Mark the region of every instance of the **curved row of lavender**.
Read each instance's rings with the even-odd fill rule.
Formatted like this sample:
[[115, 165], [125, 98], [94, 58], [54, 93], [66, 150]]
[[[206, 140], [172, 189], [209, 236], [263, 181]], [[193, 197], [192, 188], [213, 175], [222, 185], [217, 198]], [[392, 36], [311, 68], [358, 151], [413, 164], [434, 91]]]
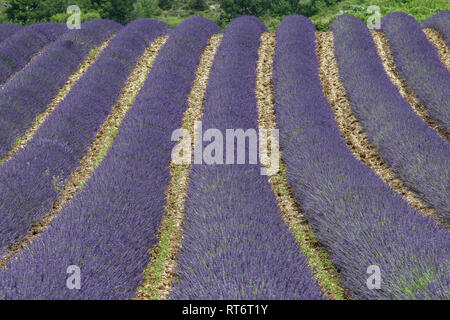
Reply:
[[422, 22], [421, 24], [422, 28], [432, 28], [437, 30], [441, 34], [445, 41], [448, 47], [449, 45], [450, 47], [450, 11], [446, 10], [444, 10], [423, 21]]
[[99, 46], [115, 33], [119, 31], [122, 27], [119, 23], [108, 20], [92, 20], [83, 24], [80, 30], [74, 30], [67, 32], [45, 50], [41, 55], [9, 82], [5, 86], [0, 92], [0, 148], [0, 158], [5, 157], [16, 142], [17, 138], [22, 137], [38, 115], [45, 111], [48, 105], [73, 73], [78, 70], [80, 64], [88, 55], [90, 50]]
[[[157, 243], [156, 234], [164, 212], [165, 192], [170, 179], [169, 166], [171, 151], [175, 143], [171, 141], [171, 132], [181, 126], [183, 114], [187, 107], [187, 98], [194, 81], [201, 54], [212, 34], [220, 31], [219, 27], [209, 20], [197, 17], [186, 20], [173, 31], [155, 61], [152, 69], [133, 106], [129, 111], [108, 154], [81, 191], [76, 195], [69, 205], [53, 222], [47, 232], [22, 253], [17, 261], [10, 263], [7, 270], [0, 274], [0, 295], [8, 299], [130, 299], [135, 295], [137, 287], [142, 280], [143, 272], [149, 261], [148, 249]], [[66, 286], [66, 269], [70, 264], [81, 267], [81, 290], [68, 290]]]
[[[446, 299], [450, 298], [448, 273], [450, 236], [444, 228], [436, 225], [432, 218], [423, 216], [411, 208], [401, 197], [396, 194], [371, 170], [355, 158], [340, 135], [331, 107], [323, 93], [319, 76], [319, 62], [316, 54], [315, 27], [307, 18], [300, 16], [288, 16], [278, 26], [273, 78], [275, 91], [275, 107], [278, 126], [280, 130], [280, 141], [282, 157], [286, 164], [288, 182], [293, 188], [295, 195], [320, 242], [329, 249], [332, 261], [341, 272], [342, 285], [348, 289], [350, 297], [358, 299], [412, 299], [419, 298]], [[368, 290], [366, 282], [370, 275], [365, 272], [372, 265], [379, 266], [381, 271], [381, 289]]]
[[66, 98], [41, 126], [31, 141], [12, 159], [0, 167], [0, 221], [0, 256], [11, 244], [21, 241], [29, 231], [32, 224], [41, 219], [52, 207], [70, 174], [74, 170], [96, 136], [97, 131], [113, 108], [129, 76], [146, 47], [157, 37], [168, 33], [168, 26], [163, 22], [147, 19], [134, 21], [125, 28], [114, 38], [95, 63], [74, 86]]
[[395, 12], [387, 15], [381, 20], [382, 30], [386, 35], [395, 63], [400, 75], [406, 79], [408, 85], [416, 95], [421, 103], [426, 107], [430, 116], [448, 133], [450, 133], [450, 74], [446, 67], [440, 59], [435, 48], [428, 40], [421, 28], [419, 23], [411, 16], [404, 13]]
[[23, 26], [15, 24], [0, 24], [0, 44], [1, 46], [1, 42], [10, 37], [23, 28]]
[[352, 111], [360, 122], [370, 141], [376, 148], [386, 162], [408, 187], [418, 193], [423, 200], [431, 207], [435, 208], [444, 222], [450, 223], [450, 173], [448, 169], [450, 165], [450, 146], [443, 138], [415, 113], [409, 104], [401, 95], [385, 73], [374, 42], [368, 30], [362, 21], [350, 16], [340, 16], [330, 25], [334, 35], [335, 54], [338, 62], [340, 76], [351, 104]]
[[7, 39], [0, 44], [0, 85], [5, 83], [10, 76], [24, 67], [32, 58], [36, 54], [45, 46], [59, 38], [62, 34], [68, 30], [65, 24], [50, 22], [46, 22], [42, 23], [37, 23], [23, 28], [12, 36]]
[[[322, 299], [319, 288], [312, 277], [299, 246], [283, 221], [273, 192], [266, 176], [260, 175], [260, 165], [204, 165], [193, 165], [186, 204], [183, 245], [179, 255], [179, 279], [171, 295], [171, 299]], [[255, 90], [256, 80], [256, 67], [261, 34], [267, 30], [264, 24], [255, 17], [242, 17], [231, 22], [225, 30], [223, 39], [214, 61], [206, 94], [203, 122], [203, 131], [214, 127], [224, 133], [226, 129], [241, 128], [245, 130], [258, 128]], [[246, 145], [247, 155], [250, 147]]]

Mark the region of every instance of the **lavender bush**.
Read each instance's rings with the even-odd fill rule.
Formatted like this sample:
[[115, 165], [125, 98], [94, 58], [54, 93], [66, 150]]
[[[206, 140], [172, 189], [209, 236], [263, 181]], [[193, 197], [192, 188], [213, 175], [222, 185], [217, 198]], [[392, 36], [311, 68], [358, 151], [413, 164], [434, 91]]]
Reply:
[[421, 23], [422, 28], [432, 28], [437, 30], [443, 37], [446, 42], [447, 46], [450, 46], [450, 11], [446, 10], [445, 10], [438, 13], [427, 19]]
[[[187, 107], [187, 98], [194, 80], [201, 54], [212, 34], [220, 31], [216, 24], [206, 19], [198, 17], [188, 19], [173, 30], [167, 42], [161, 50], [145, 83], [124, 120], [115, 141], [104, 160], [84, 187], [72, 200], [68, 207], [54, 220], [49, 229], [14, 261], [10, 263], [7, 270], [0, 274], [0, 297], [12, 299], [129, 299], [134, 295], [149, 259], [148, 251], [157, 241], [156, 232], [160, 224], [165, 204], [165, 191], [170, 180], [169, 165], [171, 153], [174, 144], [171, 140], [171, 132], [181, 126], [182, 116]], [[66, 268], [70, 265], [77, 265], [81, 268], [82, 286], [80, 290], [68, 290], [65, 285], [67, 277]], [[105, 75], [110, 76], [115, 73], [108, 71]]]
[[[186, 206], [183, 247], [179, 255], [179, 281], [173, 290], [171, 299], [322, 299], [320, 289], [313, 279], [302, 254], [287, 226], [283, 221], [274, 195], [266, 176], [261, 176], [259, 165], [193, 165]], [[260, 41], [260, 34], [267, 30], [261, 21], [253, 17], [241, 17], [230, 23], [225, 31], [224, 36], [213, 65], [207, 90], [203, 122], [204, 129], [217, 128], [223, 132], [227, 129], [240, 128], [245, 129], [258, 129], [255, 91], [257, 54]]]
[[45, 23], [37, 23], [23, 28], [7, 39], [0, 44], [0, 85], [5, 83], [6, 80], [13, 74], [18, 71], [26, 65], [34, 55], [38, 53], [43, 47], [54, 41], [64, 33], [67, 29], [66, 25], [61, 23], [47, 22]]
[[6, 85], [0, 92], [0, 144], [0, 158], [5, 157], [15, 143], [17, 138], [22, 137], [38, 115], [45, 111], [47, 106], [72, 74], [78, 69], [80, 64], [87, 56], [91, 49], [98, 47], [114, 33], [120, 30], [122, 26], [114, 21], [106, 20], [92, 20], [83, 24], [81, 29], [67, 32], [45, 50], [40, 57], [35, 60]]
[[12, 159], [0, 167], [0, 218], [3, 222], [0, 226], [0, 255], [12, 244], [22, 240], [34, 222], [40, 220], [51, 208], [70, 174], [79, 164], [80, 160], [96, 136], [96, 132], [112, 109], [129, 75], [145, 49], [155, 38], [168, 32], [168, 27], [165, 23], [148, 19], [132, 22], [118, 34], [100, 56], [97, 61], [82, 77], [75, 85], [65, 99], [40, 127], [31, 141]]
[[1, 42], [10, 37], [23, 28], [23, 26], [14, 24], [0, 24], [0, 45], [1, 43]]
[[366, 26], [358, 19], [348, 16], [340, 16], [330, 25], [334, 35], [335, 52], [339, 68], [340, 75], [351, 105], [352, 110], [366, 132], [370, 142], [374, 145], [385, 161], [410, 189], [414, 190], [429, 206], [435, 208], [445, 222], [450, 223], [450, 187], [449, 183], [450, 151], [448, 143], [442, 138], [417, 115], [391, 82], [385, 72], [377, 52], [375, 44]]
[[392, 54], [394, 58], [397, 68], [401, 76], [406, 79], [408, 85], [417, 96], [419, 100], [428, 110], [428, 114], [439, 123], [440, 126], [448, 133], [450, 133], [450, 74], [445, 66], [440, 59], [435, 48], [428, 40], [421, 28], [419, 23], [411, 16], [406, 14], [397, 12], [389, 14], [382, 19], [382, 30], [386, 34]]
[[[316, 54], [315, 27], [307, 18], [300, 16], [289, 16], [278, 26], [274, 67], [275, 105], [277, 121], [280, 131], [280, 141], [282, 157], [286, 164], [288, 181], [294, 191], [295, 195], [320, 242], [328, 247], [332, 261], [341, 272], [343, 286], [348, 289], [349, 296], [356, 299], [446, 299], [450, 298], [448, 273], [450, 240], [449, 233], [443, 227], [436, 225], [432, 218], [423, 216], [410, 207], [401, 197], [396, 194], [370, 169], [354, 157], [341, 137], [331, 107], [323, 93], [319, 76], [319, 63]], [[370, 265], [378, 265], [381, 270], [381, 289], [368, 289], [366, 282], [370, 275], [365, 272]], [[336, 43], [345, 47], [349, 55], [353, 53], [352, 48], [339, 32], [349, 17], [341, 17], [331, 26], [337, 36]], [[374, 83], [373, 79], [359, 80], [359, 89], [367, 96], [373, 88], [362, 88]], [[359, 38], [360, 33], [349, 27], [345, 34], [347, 39]], [[352, 56], [353, 67], [357, 73], [360, 68], [361, 58]], [[389, 97], [390, 93], [383, 89], [383, 94]], [[374, 110], [373, 117], [378, 114]]]

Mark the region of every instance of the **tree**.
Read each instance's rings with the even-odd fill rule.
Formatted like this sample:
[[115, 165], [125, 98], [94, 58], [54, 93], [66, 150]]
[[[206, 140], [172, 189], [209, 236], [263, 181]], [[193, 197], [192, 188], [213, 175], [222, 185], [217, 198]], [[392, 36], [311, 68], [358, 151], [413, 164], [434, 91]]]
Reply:
[[82, 20], [84, 13], [91, 17], [100, 15], [103, 19], [111, 19], [124, 24], [130, 21], [133, 8], [133, 4], [135, 0], [54, 0], [9, 0], [9, 5], [5, 11], [9, 20], [16, 23], [27, 24], [43, 21], [48, 21], [56, 19], [61, 19], [62, 15], [66, 13], [66, 8], [74, 3], [80, 7], [82, 14]]
[[38, 14], [39, 0], [10, 0], [8, 8], [6, 8], [5, 12], [8, 18], [11, 22], [23, 24], [30, 24], [38, 21]]
[[173, 0], [159, 0], [158, 4], [160, 8], [164, 10], [168, 10], [172, 8], [173, 2]]
[[317, 12], [319, 8], [325, 7], [340, 1], [341, 0], [261, 0], [219, 0], [221, 7], [225, 13], [225, 17], [228, 21], [238, 16], [245, 15], [254, 15], [260, 17], [266, 15], [285, 16], [291, 14], [302, 14], [307, 16], [311, 16]]
[[190, 0], [189, 4], [189, 8], [194, 10], [201, 11], [205, 10], [207, 9], [207, 5], [205, 1], [206, 0]]
[[[68, 0], [9, 0], [9, 5], [5, 11], [10, 21], [13, 22], [23, 24], [29, 24], [44, 21], [50, 21], [51, 17], [60, 14], [66, 14], [66, 9], [73, 2]], [[83, 12], [91, 11], [92, 5], [91, 0], [77, 0], [77, 5], [81, 8]], [[106, 2], [106, 0], [101, 1]]]
[[103, 18], [111, 19], [123, 24], [128, 23], [131, 19], [131, 15], [133, 11], [133, 5], [136, 0], [113, 0], [105, 1], [101, 0], [104, 4], [104, 9], [102, 17]]
[[135, 4], [134, 9], [133, 16], [136, 18], [140, 18], [153, 17], [158, 16], [161, 12], [161, 10], [158, 5], [158, 1], [156, 0], [137, 0]]
[[317, 5], [321, 5], [315, 0], [301, 0], [298, 2], [298, 6], [296, 12], [302, 14], [306, 16], [311, 16], [317, 12]]
[[238, 16], [245, 15], [250, 15], [261, 16], [268, 12], [272, 7], [272, 0], [219, 0], [220, 5], [228, 19], [232, 19]]

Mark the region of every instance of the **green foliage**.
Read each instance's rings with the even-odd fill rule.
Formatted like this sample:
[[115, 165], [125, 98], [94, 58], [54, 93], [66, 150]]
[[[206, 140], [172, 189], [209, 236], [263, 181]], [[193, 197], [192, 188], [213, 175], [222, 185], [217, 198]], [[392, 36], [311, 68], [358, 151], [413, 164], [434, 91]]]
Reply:
[[123, 24], [125, 24], [131, 21], [133, 6], [135, 0], [102, 0], [98, 2], [104, 3], [104, 9], [102, 17], [103, 18], [111, 19]]
[[134, 7], [134, 11], [133, 14], [134, 18], [150, 18], [158, 16], [162, 13], [162, 10], [159, 8], [157, 0], [137, 0]]
[[271, 0], [219, 0], [219, 3], [225, 14], [230, 20], [238, 16], [243, 15], [249, 15], [262, 16], [270, 10], [272, 6]]
[[189, 3], [189, 8], [193, 10], [202, 11], [206, 10], [208, 7], [205, 1], [206, 0], [190, 0]]
[[269, 0], [218, 0], [224, 12], [227, 19], [230, 20], [238, 16], [245, 15], [255, 15], [259, 17], [266, 16], [273, 16], [280, 17], [292, 14], [302, 14], [306, 16], [310, 16], [327, 7], [335, 4], [342, 0], [279, 0], [275, 1]]
[[28, 0], [9, 0], [9, 7], [5, 11], [8, 18], [11, 22], [23, 24], [31, 23], [35, 22], [38, 17], [36, 10], [38, 6], [39, 1], [35, 0], [30, 1]]
[[7, 23], [9, 22], [8, 18], [5, 11], [6, 11], [6, 3], [2, 5], [1, 1], [0, 3], [0, 24]]
[[331, 23], [331, 19], [330, 21], [323, 21], [319, 20], [314, 23], [318, 31], [328, 31], [329, 27]]
[[[446, 0], [8, 0], [0, 0], [9, 3], [8, 8], [0, 8], [0, 23], [13, 22], [11, 23], [29, 24], [41, 21], [57, 21], [64, 22], [69, 15], [65, 12], [68, 6], [76, 3], [81, 9], [81, 20], [84, 21], [96, 18], [112, 19], [124, 24], [137, 18], [150, 17], [164, 21], [174, 27], [190, 16], [202, 15], [224, 28], [230, 20], [242, 15], [254, 15], [260, 17], [271, 31], [275, 31], [278, 24], [285, 16], [292, 14], [302, 14], [310, 18], [320, 31], [326, 31], [334, 18], [340, 13], [350, 14], [361, 19], [366, 23], [371, 14], [367, 12], [368, 6], [373, 5], [379, 6], [382, 16], [395, 11], [400, 11], [413, 15], [417, 20], [421, 21], [442, 10], [450, 10], [450, 1]], [[220, 4], [220, 9], [209, 10], [209, 5]]]
[[164, 10], [168, 10], [171, 9], [174, 3], [174, 0], [159, 0], [159, 4], [158, 2], [160, 8]]
[[52, 21], [61, 20], [66, 13], [67, 7], [73, 4], [79, 5], [82, 14], [80, 18], [84, 21], [92, 17], [110, 19], [123, 23], [127, 23], [131, 19], [132, 15], [134, 0], [79, 0], [75, 1], [67, 0], [9, 0], [8, 5], [5, 12], [10, 22], [24, 24], [30, 24], [42, 21]]
[[163, 21], [173, 28], [177, 27], [177, 26], [185, 20], [185, 18], [181, 18], [176, 16], [172, 16], [170, 15], [168, 16], [161, 16], [157, 17], [157, 19]]
[[281, 17], [276, 17], [266, 16], [261, 18], [269, 31], [272, 32], [276, 32], [276, 30], [278, 26], [282, 19]]
[[339, 13], [348, 14], [356, 17], [362, 20], [366, 23], [368, 18], [373, 14], [367, 12], [367, 8], [372, 5], [379, 6], [382, 17], [392, 12], [404, 12], [413, 15], [418, 22], [422, 21], [442, 10], [450, 10], [450, 2], [447, 0], [342, 0], [325, 7], [321, 7], [320, 10], [310, 17], [316, 26], [317, 30], [322, 31], [328, 30], [329, 25], [336, 17]]

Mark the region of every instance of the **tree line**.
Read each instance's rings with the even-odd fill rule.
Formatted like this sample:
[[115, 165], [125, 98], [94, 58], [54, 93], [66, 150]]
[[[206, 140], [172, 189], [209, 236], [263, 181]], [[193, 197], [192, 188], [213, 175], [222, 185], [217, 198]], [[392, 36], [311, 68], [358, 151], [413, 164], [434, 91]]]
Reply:
[[10, 22], [24, 24], [29, 24], [44, 21], [53, 21], [64, 22], [70, 14], [65, 13], [69, 5], [78, 5], [82, 11], [82, 21], [97, 18], [111, 19], [124, 24], [137, 18], [146, 17], [158, 17], [162, 12], [181, 8], [193, 11], [207, 11], [211, 5], [215, 6], [220, 5], [221, 19], [225, 21], [229, 21], [237, 16], [248, 15], [262, 16], [267, 15], [282, 16], [295, 13], [311, 16], [323, 7], [333, 4], [341, 0], [93, 0], [9, 0], [4, 3], [4, 13]]

